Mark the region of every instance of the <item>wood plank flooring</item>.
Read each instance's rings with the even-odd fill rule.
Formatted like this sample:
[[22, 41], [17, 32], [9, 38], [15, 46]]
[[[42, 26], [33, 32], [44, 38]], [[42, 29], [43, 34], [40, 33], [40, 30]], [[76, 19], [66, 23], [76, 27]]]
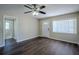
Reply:
[[[11, 41], [6, 43], [10, 44], [9, 45], [6, 45], [4, 48], [0, 49], [0, 55], [79, 55], [79, 45], [66, 42], [56, 40], [52, 39], [38, 37], [38, 38], [33, 39], [24, 41], [19, 43], [15, 42], [15, 44], [12, 43], [11, 40], [9, 40]], [[11, 44], [8, 43], [11, 43], [13, 44]]]

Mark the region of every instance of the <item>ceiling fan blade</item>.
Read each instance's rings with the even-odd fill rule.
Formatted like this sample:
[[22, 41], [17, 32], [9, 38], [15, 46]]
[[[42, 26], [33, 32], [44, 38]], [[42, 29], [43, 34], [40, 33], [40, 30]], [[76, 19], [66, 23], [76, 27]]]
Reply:
[[46, 7], [47, 6], [40, 6], [40, 9], [42, 9]]
[[30, 9], [32, 9], [32, 8], [26, 5], [23, 5], [26, 7]]
[[39, 13], [46, 14], [45, 12], [41, 11], [39, 11]]
[[33, 11], [27, 11], [29, 12], [24, 12], [24, 14], [32, 12]]
[[33, 4], [34, 8], [36, 8], [36, 4]]

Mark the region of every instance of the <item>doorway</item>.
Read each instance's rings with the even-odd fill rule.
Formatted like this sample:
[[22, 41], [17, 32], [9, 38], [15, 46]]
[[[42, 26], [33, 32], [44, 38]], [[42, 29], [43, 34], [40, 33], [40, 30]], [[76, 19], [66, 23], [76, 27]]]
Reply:
[[42, 22], [42, 36], [45, 37], [49, 37], [49, 33], [50, 35], [49, 30], [49, 22]]
[[4, 27], [3, 25], [3, 38], [5, 41], [5, 46], [10, 45], [12, 45], [16, 42], [15, 37], [15, 31], [14, 26], [15, 22], [15, 18], [14, 18], [10, 16], [8, 16], [4, 17], [3, 21], [4, 19], [3, 23]]

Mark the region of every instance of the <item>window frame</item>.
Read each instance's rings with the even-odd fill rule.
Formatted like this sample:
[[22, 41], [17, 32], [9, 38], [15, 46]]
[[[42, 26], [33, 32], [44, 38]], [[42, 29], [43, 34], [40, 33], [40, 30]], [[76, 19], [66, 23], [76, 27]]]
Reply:
[[[70, 32], [63, 32], [61, 31], [61, 32], [56, 32], [56, 31], [53, 31], [53, 23], [54, 21], [64, 21], [64, 20], [52, 20], [52, 31], [53, 33], [66, 33], [66, 34], [77, 34], [77, 19], [74, 19], [74, 18], [71, 19], [72, 20], [74, 21], [74, 28], [73, 29], [74, 29], [74, 32], [72, 32], [70, 33]], [[65, 20], [70, 20], [70, 19], [65, 19]], [[75, 28], [75, 29], [74, 28]]]

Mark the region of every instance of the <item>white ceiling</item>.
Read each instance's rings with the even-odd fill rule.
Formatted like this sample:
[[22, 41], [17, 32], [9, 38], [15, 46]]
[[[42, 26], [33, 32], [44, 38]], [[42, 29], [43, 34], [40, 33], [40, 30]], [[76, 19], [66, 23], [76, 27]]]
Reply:
[[[40, 14], [37, 16], [33, 16], [31, 13], [29, 14], [25, 14], [28, 15], [32, 16], [36, 18], [42, 18], [54, 16], [59, 15], [70, 13], [74, 12], [79, 11], [79, 4], [45, 4], [46, 8], [45, 9], [41, 9], [47, 13], [45, 15], [41, 14]], [[0, 5], [0, 11], [1, 11], [5, 10], [3, 11], [9, 10], [13, 11], [14, 13], [16, 9], [18, 14], [20, 12], [21, 13], [25, 13], [23, 12], [30, 10], [26, 8], [25, 9], [24, 5]]]
[[79, 4], [74, 4], [76, 5], [71, 4], [73, 5], [69, 4], [63, 4], [65, 5], [61, 4], [59, 4], [53, 5], [55, 4], [50, 4], [45, 6], [47, 7], [43, 10], [46, 12], [46, 15], [39, 15], [35, 17], [40, 18], [55, 16], [65, 14], [74, 12], [79, 11]]

